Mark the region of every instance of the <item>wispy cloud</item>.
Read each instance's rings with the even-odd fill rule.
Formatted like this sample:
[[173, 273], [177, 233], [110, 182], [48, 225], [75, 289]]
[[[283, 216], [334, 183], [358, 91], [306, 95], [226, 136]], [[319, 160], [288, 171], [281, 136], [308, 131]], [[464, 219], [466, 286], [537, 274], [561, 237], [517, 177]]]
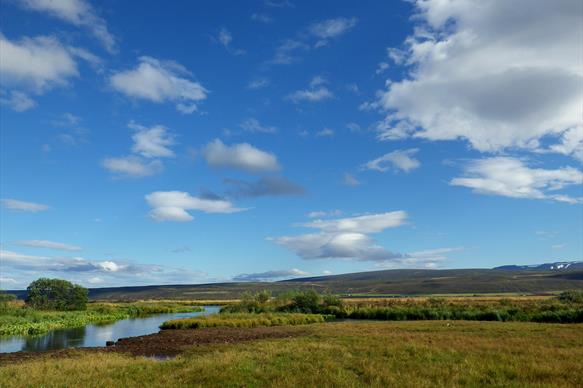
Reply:
[[112, 53], [116, 51], [116, 39], [109, 31], [105, 20], [97, 14], [95, 10], [89, 2], [84, 0], [51, 1], [43, 0], [18, 0], [16, 3], [27, 9], [39, 12], [43, 12], [79, 27], [87, 28], [101, 43], [108, 51]]
[[234, 281], [245, 282], [253, 282], [272, 281], [293, 278], [297, 277], [308, 276], [310, 273], [297, 269], [292, 269], [288, 270], [278, 270], [268, 271], [260, 273], [250, 273], [240, 274], [232, 278]]
[[71, 252], [76, 251], [81, 251], [82, 249], [80, 246], [63, 243], [46, 240], [22, 240], [24, 241], [19, 241], [14, 244], [26, 247], [38, 248], [42, 248], [67, 251]]
[[5, 208], [16, 211], [29, 212], [40, 212], [49, 209], [49, 206], [43, 204], [23, 201], [14, 199], [2, 199], [0, 201]]

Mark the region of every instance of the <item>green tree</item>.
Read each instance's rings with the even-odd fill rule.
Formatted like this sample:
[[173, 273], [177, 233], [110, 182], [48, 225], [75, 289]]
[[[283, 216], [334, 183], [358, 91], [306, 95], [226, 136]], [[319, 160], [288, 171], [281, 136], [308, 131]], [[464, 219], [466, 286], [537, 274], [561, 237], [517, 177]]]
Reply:
[[80, 285], [74, 284], [65, 280], [57, 279], [41, 278], [32, 282], [27, 288], [28, 295], [26, 301], [27, 305], [37, 309], [50, 310], [85, 310], [88, 299], [88, 290]]

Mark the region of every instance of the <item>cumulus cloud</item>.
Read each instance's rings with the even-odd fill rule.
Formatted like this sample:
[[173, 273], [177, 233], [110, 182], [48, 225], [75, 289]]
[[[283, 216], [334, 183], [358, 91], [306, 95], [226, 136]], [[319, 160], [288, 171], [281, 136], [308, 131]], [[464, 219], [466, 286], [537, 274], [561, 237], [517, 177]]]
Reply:
[[94, 284], [116, 286], [120, 284], [163, 284], [194, 283], [206, 277], [204, 272], [192, 270], [187, 268], [177, 268], [158, 265], [142, 264], [126, 260], [110, 259], [112, 258], [95, 260], [79, 257], [57, 257], [35, 256], [0, 249], [0, 258], [3, 275], [15, 280], [13, 284], [17, 287], [25, 288], [32, 280], [45, 276], [56, 277], [88, 285]]
[[541, 147], [541, 140], [561, 138], [561, 143], [550, 150], [581, 155], [581, 102], [583, 98], [583, 58], [580, 54], [581, 38], [576, 32], [580, 29], [583, 4], [577, 1], [565, 0], [550, 2], [542, 0], [495, 1], [477, 2], [469, 0], [450, 2], [432, 0], [415, 2], [417, 24], [414, 34], [406, 40], [403, 50], [395, 49], [388, 52], [396, 63], [408, 66], [409, 72], [405, 79], [395, 82], [387, 81], [387, 89], [381, 95], [377, 105], [387, 112], [385, 119], [379, 126], [379, 137], [384, 140], [413, 136], [433, 140], [465, 139], [477, 150], [490, 152], [512, 147], [534, 150]]
[[249, 118], [240, 123], [240, 127], [246, 131], [254, 133], [268, 133], [272, 134], [277, 132], [277, 127], [273, 126], [266, 125], [262, 125], [257, 119], [253, 118]]
[[388, 171], [392, 169], [395, 171], [401, 171], [406, 173], [412, 171], [420, 166], [420, 162], [413, 157], [418, 151], [418, 149], [409, 149], [407, 150], [397, 150], [384, 155], [368, 162], [362, 167], [365, 169], [374, 170], [382, 172]]
[[57, 242], [46, 240], [22, 240], [24, 241], [19, 241], [15, 243], [16, 245], [35, 248], [43, 248], [56, 250], [71, 251], [79, 251], [83, 249], [79, 246]]
[[395, 211], [389, 212], [352, 217], [330, 220], [317, 220], [306, 223], [300, 224], [300, 226], [311, 228], [319, 229], [324, 232], [329, 233], [351, 232], [360, 233], [378, 233], [388, 228], [392, 228], [400, 226], [406, 223], [407, 215], [406, 211]]
[[156, 221], [173, 221], [184, 222], [193, 220], [194, 218], [187, 210], [200, 211], [206, 213], [233, 213], [247, 210], [234, 207], [232, 203], [223, 199], [214, 199], [195, 197], [186, 192], [176, 191], [159, 191], [148, 194], [145, 198], [147, 203], [153, 209], [149, 212], [149, 216]]
[[347, 32], [355, 26], [357, 22], [356, 18], [349, 18], [340, 18], [330, 19], [311, 24], [309, 28], [310, 33], [318, 39], [314, 46], [316, 48], [324, 46], [328, 44], [328, 40], [339, 36]]
[[42, 204], [30, 202], [23, 201], [14, 199], [2, 199], [0, 201], [5, 208], [16, 211], [29, 212], [39, 212], [47, 210], [49, 206]]
[[247, 282], [253, 282], [272, 281], [292, 278], [306, 276], [310, 274], [306, 272], [298, 269], [291, 269], [287, 270], [276, 270], [259, 273], [240, 274], [232, 278], [234, 281]]
[[188, 114], [197, 110], [197, 104], [207, 98], [208, 91], [198, 82], [188, 79], [191, 75], [184, 67], [174, 61], [163, 61], [147, 56], [141, 56], [137, 68], [118, 72], [111, 76], [110, 83], [114, 89], [130, 97], [147, 100], [155, 103], [172, 102], [176, 104], [176, 109], [182, 113]]
[[174, 137], [165, 126], [159, 125], [148, 127], [138, 124], [132, 121], [127, 126], [135, 131], [132, 136], [133, 144], [131, 150], [133, 154], [128, 156], [118, 157], [111, 157], [105, 158], [102, 162], [103, 167], [121, 177], [144, 177], [153, 175], [162, 171], [164, 167], [162, 161], [158, 158], [171, 157], [175, 157], [174, 153], [169, 147], [175, 144]]
[[361, 261], [388, 261], [403, 257], [403, 254], [391, 252], [380, 246], [370, 236], [360, 233], [345, 233], [333, 234], [315, 233], [296, 236], [288, 236], [278, 237], [274, 239], [276, 243], [285, 247], [297, 254], [300, 258], [308, 260], [334, 258], [349, 259]]
[[378, 233], [386, 229], [397, 227], [406, 223], [407, 215], [405, 211], [396, 211], [383, 213], [329, 220], [317, 220], [297, 225], [306, 228], [318, 229], [320, 233], [313, 233], [294, 236], [287, 236], [272, 238], [271, 240], [289, 249], [302, 258], [308, 260], [316, 259], [337, 258], [349, 259], [361, 261], [386, 261], [405, 257], [401, 254], [389, 251], [378, 244], [369, 234]]
[[583, 198], [574, 198], [568, 195], [558, 192], [566, 187], [583, 184], [583, 173], [579, 170], [572, 167], [564, 167], [552, 170], [537, 168], [532, 168], [519, 159], [508, 157], [494, 157], [470, 161], [466, 168], [463, 176], [455, 178], [450, 181], [450, 185], [467, 187], [478, 193], [516, 198], [543, 199], [569, 203], [581, 203]]
[[109, 52], [116, 52], [116, 41], [114, 37], [108, 30], [105, 20], [99, 16], [89, 2], [82, 0], [52, 1], [53, 0], [19, 0], [18, 3], [25, 8], [40, 12], [44, 12], [76, 26], [87, 28], [101, 43]]
[[132, 152], [148, 158], [159, 157], [174, 157], [174, 152], [167, 147], [175, 144], [173, 136], [169, 135], [167, 128], [161, 125], [156, 125], [150, 128], [131, 122], [128, 126], [136, 130], [132, 137], [134, 144], [132, 147]]
[[122, 177], [144, 177], [154, 175], [162, 171], [163, 169], [163, 163], [158, 160], [147, 161], [137, 156], [131, 155], [130, 156], [105, 158], [102, 162], [102, 166], [106, 169]]
[[216, 139], [205, 146], [202, 152], [203, 156], [208, 164], [212, 167], [219, 168], [230, 168], [255, 173], [276, 171], [280, 169], [276, 156], [274, 154], [258, 149], [247, 143], [243, 143], [230, 145], [225, 145], [220, 139]]
[[293, 196], [305, 194], [305, 189], [283, 177], [279, 176], [267, 176], [253, 182], [249, 182], [235, 179], [225, 179], [225, 183], [232, 187], [226, 192], [230, 196], [237, 198], [272, 196]]
[[62, 86], [67, 84], [69, 79], [79, 75], [75, 59], [68, 47], [64, 46], [54, 37], [41, 36], [33, 38], [24, 37], [18, 41], [11, 41], [0, 33], [0, 73], [4, 85], [28, 88], [36, 93], [41, 93], [56, 86]]

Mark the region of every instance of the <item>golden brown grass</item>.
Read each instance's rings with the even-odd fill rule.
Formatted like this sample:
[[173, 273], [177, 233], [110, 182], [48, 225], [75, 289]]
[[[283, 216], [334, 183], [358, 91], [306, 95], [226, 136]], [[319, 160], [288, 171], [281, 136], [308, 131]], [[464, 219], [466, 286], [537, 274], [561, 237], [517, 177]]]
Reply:
[[36, 386], [242, 386], [274, 386], [283, 387], [336, 386], [343, 387], [366, 386], [430, 387], [441, 386], [498, 386], [583, 387], [583, 325], [563, 325], [524, 323], [423, 321], [419, 322], [346, 322], [309, 325], [308, 336], [223, 345], [201, 345], [193, 348], [174, 360], [162, 362], [113, 354], [75, 353], [71, 358], [35, 360], [0, 368], [0, 386], [13, 387]]

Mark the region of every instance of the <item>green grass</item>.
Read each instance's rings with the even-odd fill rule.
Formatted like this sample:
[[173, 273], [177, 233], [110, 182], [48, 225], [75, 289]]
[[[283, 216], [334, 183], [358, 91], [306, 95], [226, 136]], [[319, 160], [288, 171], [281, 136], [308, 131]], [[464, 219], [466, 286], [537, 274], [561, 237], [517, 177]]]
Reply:
[[24, 305], [14, 305], [6, 306], [0, 310], [0, 335], [36, 335], [45, 333], [51, 330], [73, 327], [78, 327], [93, 323], [101, 323], [134, 317], [145, 316], [155, 314], [197, 311], [202, 311], [201, 307], [188, 306], [178, 303], [139, 302], [141, 303], [90, 303], [86, 311], [43, 311], [35, 310]]
[[281, 312], [297, 312], [333, 315], [338, 318], [400, 321], [415, 320], [466, 320], [489, 321], [515, 321], [549, 323], [583, 323], [583, 291], [567, 291], [553, 297], [481, 298], [437, 297], [423, 298], [405, 298], [350, 300], [341, 300], [331, 295], [319, 295], [311, 291], [298, 291], [287, 296], [281, 295], [271, 299], [261, 294], [248, 294], [238, 303], [223, 307], [222, 312], [234, 313], [241, 312], [258, 313]]
[[289, 326], [300, 325], [324, 322], [327, 317], [319, 314], [281, 313], [268, 313], [252, 314], [244, 313], [234, 314], [222, 313], [222, 314], [198, 317], [187, 318], [172, 320], [163, 323], [160, 327], [162, 329], [194, 329], [210, 327], [231, 327], [246, 328], [259, 327], [282, 326]]
[[[0, 367], [0, 387], [43, 386], [47, 387], [84, 386], [162, 387], [167, 386], [256, 387], [266, 386], [289, 387], [333, 386], [338, 387], [451, 387], [459, 386], [552, 387], [583, 387], [583, 325], [482, 322], [378, 322], [362, 321], [310, 325], [301, 329], [308, 335], [298, 337], [253, 341], [239, 344], [197, 345], [176, 359], [163, 362], [114, 354], [75, 352], [64, 358], [47, 358]], [[291, 333], [297, 328], [289, 327]]]

